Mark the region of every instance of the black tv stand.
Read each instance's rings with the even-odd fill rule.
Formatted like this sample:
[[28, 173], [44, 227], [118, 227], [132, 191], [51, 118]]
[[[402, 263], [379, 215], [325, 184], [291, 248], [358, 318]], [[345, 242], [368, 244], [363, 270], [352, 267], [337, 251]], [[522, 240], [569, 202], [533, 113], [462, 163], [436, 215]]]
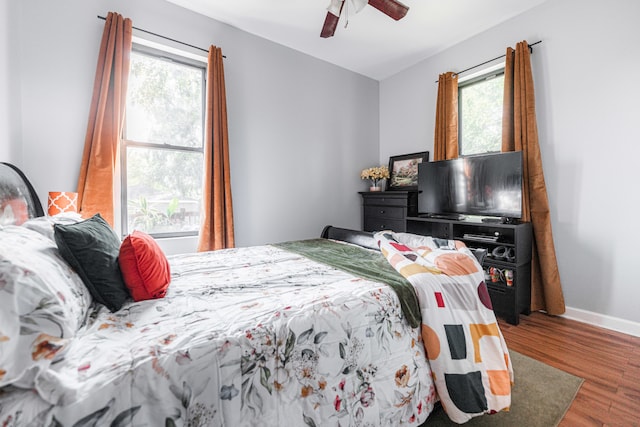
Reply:
[[[486, 222], [470, 217], [465, 220], [451, 220], [418, 216], [414, 217], [408, 216], [406, 220], [406, 231], [410, 233], [463, 241], [473, 251], [480, 250], [487, 254], [481, 263], [485, 272], [485, 280], [492, 303], [495, 314], [503, 318], [509, 323], [517, 325], [521, 314], [530, 314], [531, 290], [532, 233], [531, 224], [518, 221], [507, 223], [496, 217], [497, 222]], [[488, 273], [493, 268], [501, 272], [497, 278], [492, 278]], [[504, 271], [509, 271], [513, 279], [508, 283]], [[506, 258], [505, 251], [511, 252], [512, 256]]]

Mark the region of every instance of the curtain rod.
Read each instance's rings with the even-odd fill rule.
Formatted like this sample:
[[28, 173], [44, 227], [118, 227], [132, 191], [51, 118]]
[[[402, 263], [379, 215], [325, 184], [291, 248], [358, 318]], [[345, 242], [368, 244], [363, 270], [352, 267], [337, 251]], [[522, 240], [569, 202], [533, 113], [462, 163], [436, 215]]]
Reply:
[[[504, 58], [507, 55], [505, 54], [499, 56], [468, 68], [456, 73], [453, 74], [456, 75], [456, 76], [484, 65], [489, 63], [498, 59]], [[528, 45], [528, 47], [531, 53], [533, 51], [532, 47], [543, 42], [541, 40]], [[435, 83], [438, 83], [438, 80], [436, 80]]]
[[[133, 29], [145, 33], [167, 40], [181, 44], [192, 48], [200, 50], [204, 52], [209, 52], [209, 50], [177, 40], [172, 38], [168, 37], [146, 30], [133, 26], [132, 27]], [[106, 21], [106, 17], [104, 17], [99, 15], [96, 17], [100, 19]], [[226, 56], [222, 54], [223, 58], [226, 58]]]

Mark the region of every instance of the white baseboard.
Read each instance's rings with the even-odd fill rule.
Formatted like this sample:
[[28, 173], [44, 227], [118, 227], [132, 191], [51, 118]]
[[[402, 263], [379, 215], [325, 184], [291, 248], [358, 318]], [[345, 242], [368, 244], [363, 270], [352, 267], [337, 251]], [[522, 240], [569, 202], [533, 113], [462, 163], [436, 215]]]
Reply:
[[608, 329], [635, 336], [640, 337], [640, 323], [618, 318], [576, 308], [566, 307], [565, 313], [560, 316]]

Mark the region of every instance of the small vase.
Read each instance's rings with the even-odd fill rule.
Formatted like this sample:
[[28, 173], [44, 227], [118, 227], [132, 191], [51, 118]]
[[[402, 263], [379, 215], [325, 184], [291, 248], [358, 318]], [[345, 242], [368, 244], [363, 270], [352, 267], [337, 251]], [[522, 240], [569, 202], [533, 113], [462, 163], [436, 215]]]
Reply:
[[381, 187], [377, 186], [371, 186], [368, 190], [372, 192], [381, 191]]

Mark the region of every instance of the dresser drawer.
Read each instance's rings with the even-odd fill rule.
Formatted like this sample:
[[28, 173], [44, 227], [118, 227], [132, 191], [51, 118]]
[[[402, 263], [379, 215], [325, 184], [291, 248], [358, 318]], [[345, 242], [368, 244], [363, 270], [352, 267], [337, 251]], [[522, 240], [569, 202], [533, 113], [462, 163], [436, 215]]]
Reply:
[[373, 232], [384, 230], [391, 230], [397, 232], [406, 232], [406, 221], [403, 219], [393, 219], [383, 218], [377, 217], [365, 216], [364, 221], [364, 231], [368, 231]]
[[383, 230], [392, 230], [398, 232], [406, 232], [406, 216], [417, 215], [417, 192], [413, 191], [388, 191], [386, 192], [360, 192], [363, 202], [363, 230], [373, 232]]
[[372, 196], [370, 194], [363, 198], [363, 205], [366, 206], [377, 205], [406, 207], [408, 204], [407, 196], [401, 197], [385, 195], [376, 195]]
[[374, 217], [394, 219], [404, 219], [406, 215], [406, 210], [404, 207], [394, 206], [364, 206], [364, 215]]

